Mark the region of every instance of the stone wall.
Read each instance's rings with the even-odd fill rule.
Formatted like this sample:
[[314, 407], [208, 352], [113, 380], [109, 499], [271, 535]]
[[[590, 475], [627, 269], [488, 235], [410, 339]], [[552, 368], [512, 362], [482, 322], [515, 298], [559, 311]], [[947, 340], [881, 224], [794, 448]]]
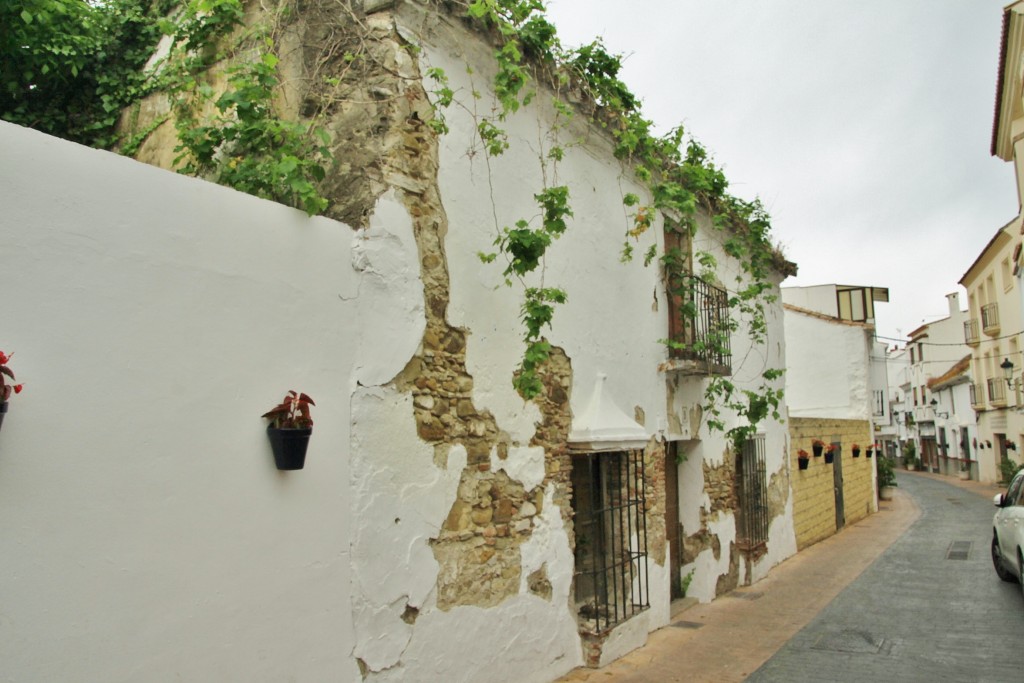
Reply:
[[[866, 446], [872, 442], [869, 421], [816, 418], [794, 418], [790, 417], [790, 459], [794, 500], [794, 521], [798, 548], [802, 549], [836, 533], [836, 504], [834, 492], [834, 464], [826, 464], [824, 455], [814, 458], [812, 451], [812, 440], [819, 439], [827, 444], [837, 440], [843, 446], [838, 457], [842, 467], [845, 522], [849, 524], [862, 519], [877, 510], [874, 485], [874, 462], [866, 456]], [[801, 448], [811, 454], [809, 469], [801, 471], [798, 466], [798, 452]], [[852, 448], [854, 443], [861, 445], [860, 457], [853, 457]]]

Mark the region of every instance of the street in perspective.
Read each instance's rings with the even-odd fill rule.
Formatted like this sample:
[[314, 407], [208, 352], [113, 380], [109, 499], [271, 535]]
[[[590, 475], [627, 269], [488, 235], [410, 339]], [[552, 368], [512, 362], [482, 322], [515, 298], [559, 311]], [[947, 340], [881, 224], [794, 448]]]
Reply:
[[1024, 514], [1024, 0], [810, 2], [775, 0], [0, 0], [0, 682], [398, 683], [1022, 681]]
[[900, 488], [915, 499], [922, 516], [852, 584], [747, 680], [752, 683], [841, 681], [853, 683], [883, 681], [1018, 681], [1024, 679], [1021, 645], [1024, 641], [1024, 598], [1019, 585], [997, 579], [990, 552], [994, 507], [992, 500], [942, 480], [905, 472], [898, 475]]
[[899, 495], [877, 513], [787, 561], [761, 584], [734, 591], [710, 605], [697, 605], [677, 614], [671, 626], [658, 632], [647, 645], [600, 671], [576, 670], [561, 681], [607, 681], [616, 683], [697, 682], [797, 683], [903, 681], [1002, 681], [1021, 680], [1020, 643], [1024, 637], [1024, 601], [1019, 584], [998, 579], [989, 553], [996, 486], [954, 480], [925, 473], [899, 471]]

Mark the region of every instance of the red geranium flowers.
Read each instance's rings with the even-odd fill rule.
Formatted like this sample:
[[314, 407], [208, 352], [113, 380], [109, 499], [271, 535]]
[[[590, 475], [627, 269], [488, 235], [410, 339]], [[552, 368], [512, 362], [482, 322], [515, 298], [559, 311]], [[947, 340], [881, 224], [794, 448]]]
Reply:
[[12, 382], [16, 379], [14, 374], [7, 365], [14, 353], [6, 354], [0, 350], [0, 402], [6, 402], [12, 393], [19, 394], [23, 388], [23, 384], [11, 384], [7, 382], [6, 378], [10, 378]]

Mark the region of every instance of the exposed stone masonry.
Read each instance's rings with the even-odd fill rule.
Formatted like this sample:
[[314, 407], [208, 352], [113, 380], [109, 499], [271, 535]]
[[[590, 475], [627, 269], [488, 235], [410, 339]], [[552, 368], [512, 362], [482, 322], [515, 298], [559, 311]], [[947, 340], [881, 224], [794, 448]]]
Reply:
[[[426, 326], [420, 350], [397, 382], [399, 388], [414, 393], [414, 413], [419, 437], [435, 446], [435, 462], [444, 467], [450, 447], [459, 443], [467, 450], [467, 464], [461, 476], [455, 500], [436, 539], [430, 544], [440, 567], [437, 583], [437, 605], [442, 610], [461, 605], [493, 606], [518, 593], [521, 582], [521, 544], [531, 536], [535, 516], [542, 511], [544, 485], [529, 491], [502, 471], [491, 471], [491, 454], [505, 459], [512, 444], [491, 413], [477, 410], [473, 400], [474, 381], [466, 369], [467, 332], [446, 322], [451, 289], [443, 240], [449, 226], [437, 189], [438, 139], [424, 124], [432, 114], [426, 94], [418, 80], [404, 83], [404, 96], [391, 120], [402, 143], [384, 146], [390, 151], [385, 160], [384, 174], [395, 182], [399, 196], [411, 214], [420, 255], [426, 310]], [[548, 393], [537, 402], [544, 417], [530, 445], [546, 448], [545, 481], [556, 482], [555, 504], [568, 514], [568, 463], [564, 447], [571, 418], [569, 412], [570, 362], [558, 348], [541, 374]], [[534, 593], [550, 596], [551, 588], [545, 577], [533, 574], [527, 584]], [[404, 49], [395, 35], [396, 51]]]
[[700, 528], [694, 532], [683, 536], [682, 563], [687, 564], [694, 562], [703, 551], [710, 549], [717, 561], [721, 555], [721, 546], [719, 538], [709, 530], [709, 522], [724, 512], [733, 512], [737, 504], [735, 485], [736, 472], [734, 460], [727, 451], [721, 466], [713, 466], [706, 461], [702, 462], [704, 482], [704, 490], [710, 498], [710, 507], [701, 507], [700, 512]]

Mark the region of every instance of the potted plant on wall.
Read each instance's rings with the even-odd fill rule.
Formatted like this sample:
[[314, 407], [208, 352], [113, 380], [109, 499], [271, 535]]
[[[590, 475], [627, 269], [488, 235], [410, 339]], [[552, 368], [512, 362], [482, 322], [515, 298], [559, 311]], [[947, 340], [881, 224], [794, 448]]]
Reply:
[[815, 457], [821, 457], [824, 447], [824, 442], [818, 439], [814, 439], [812, 442], [812, 450]]
[[881, 452], [880, 448], [878, 444], [869, 444], [866, 450], [866, 457], [870, 459], [873, 455], [874, 450], [878, 450], [880, 454]]
[[855, 443], [851, 447], [852, 454], [854, 458], [859, 458], [861, 450], [859, 444]]
[[[8, 400], [12, 393], [17, 394], [21, 392], [23, 388], [23, 384], [12, 384], [15, 380], [15, 375], [7, 364], [14, 353], [6, 354], [0, 350], [0, 426], [2, 426], [3, 420], [8, 408]], [[11, 379], [11, 383], [7, 382], [7, 378]]]
[[810, 457], [807, 451], [801, 448], [798, 452], [798, 465], [800, 470], [807, 470], [809, 465], [809, 459]]
[[897, 486], [893, 464], [890, 459], [881, 455], [875, 460], [876, 465], [878, 492], [879, 498], [886, 501], [891, 500], [893, 496], [893, 488]]
[[961, 459], [960, 464], [959, 472], [958, 476], [960, 480], [970, 480], [970, 459]]
[[303, 469], [309, 438], [311, 434], [313, 422], [310, 415], [309, 407], [316, 404], [308, 395], [293, 391], [288, 392], [283, 401], [261, 417], [271, 420], [266, 430], [271, 443], [277, 469], [282, 470], [294, 470]]
[[834, 462], [835, 456], [838, 450], [837, 444], [828, 444], [825, 448], [825, 460], [826, 464], [830, 464]]
[[917, 462], [916, 453], [916, 448], [913, 442], [907, 441], [903, 447], [903, 453], [904, 465], [907, 470], [912, 471], [916, 469]]

